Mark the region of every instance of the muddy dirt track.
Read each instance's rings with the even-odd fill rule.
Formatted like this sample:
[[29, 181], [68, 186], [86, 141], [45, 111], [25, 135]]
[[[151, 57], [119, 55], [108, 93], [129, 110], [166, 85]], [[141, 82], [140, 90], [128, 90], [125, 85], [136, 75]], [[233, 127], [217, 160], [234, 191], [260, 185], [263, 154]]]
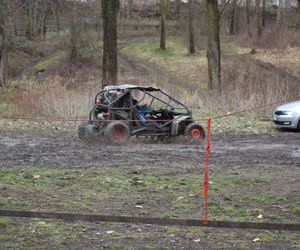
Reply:
[[[1, 167], [52, 167], [73, 168], [106, 167], [129, 168], [134, 166], [143, 168], [148, 171], [155, 170], [156, 167], [161, 167], [161, 175], [165, 172], [176, 174], [193, 172], [197, 169], [200, 169], [204, 162], [205, 156], [205, 143], [203, 142], [199, 145], [195, 145], [183, 144], [178, 142], [169, 144], [139, 141], [134, 141], [125, 146], [116, 146], [103, 144], [88, 144], [83, 142], [78, 139], [76, 132], [70, 132], [66, 133], [60, 132], [26, 132], [0, 131], [0, 157]], [[212, 171], [227, 171], [230, 169], [251, 171], [257, 168], [272, 168], [276, 169], [281, 168], [293, 170], [295, 173], [300, 173], [300, 133], [287, 132], [264, 135], [250, 135], [246, 134], [236, 135], [218, 135], [212, 136], [211, 155], [210, 163]]]

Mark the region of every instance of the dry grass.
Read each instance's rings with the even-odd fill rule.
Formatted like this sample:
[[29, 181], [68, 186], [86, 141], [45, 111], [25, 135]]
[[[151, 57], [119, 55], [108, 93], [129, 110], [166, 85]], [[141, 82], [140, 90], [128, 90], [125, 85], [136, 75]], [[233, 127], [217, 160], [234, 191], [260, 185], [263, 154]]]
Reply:
[[[249, 55], [250, 49], [239, 47], [227, 38], [222, 42], [223, 55], [222, 62], [222, 95], [216, 95], [207, 91], [207, 73], [206, 56], [204, 51], [199, 51], [196, 56], [189, 56], [183, 43], [179, 40], [171, 40], [167, 42], [168, 50], [162, 51], [158, 49], [158, 43], [150, 42], [130, 45], [121, 51], [130, 58], [146, 67], [152, 68], [152, 72], [144, 76], [127, 65], [121, 65], [119, 83], [132, 83], [142, 85], [151, 85], [160, 87], [189, 106], [200, 108], [202, 114], [232, 112], [243, 109], [267, 104], [293, 96], [300, 95], [299, 82], [294, 82], [277, 72], [271, 71], [258, 65], [255, 60], [272, 64], [288, 73], [296, 76], [300, 75], [300, 50], [295, 48], [288, 48], [284, 50], [260, 50], [254, 55]], [[94, 101], [94, 96], [100, 88], [101, 73], [99, 69], [101, 65], [96, 64], [95, 58], [83, 58], [76, 63], [67, 62], [63, 60], [56, 64], [51, 70], [40, 75], [36, 78], [25, 78], [10, 82], [10, 87], [1, 93], [0, 113], [7, 115], [77, 117], [86, 118]]]
[[289, 47], [285, 49], [278, 49], [262, 50], [258, 50], [254, 57], [259, 60], [260, 60], [264, 62], [270, 63], [280, 68], [297, 77], [300, 77], [300, 48], [295, 48]]
[[93, 84], [89, 84], [76, 88], [69, 88], [63, 84], [64, 80], [63, 78], [56, 77], [51, 80], [45, 81], [45, 84], [38, 84], [36, 81], [23, 79], [22, 81], [17, 81], [11, 82], [10, 87], [2, 92], [2, 94], [7, 96], [6, 103], [10, 108], [9, 110], [2, 109], [2, 115], [19, 116], [23, 117], [29, 116], [66, 117], [64, 118], [73, 117], [82, 117], [86, 118], [93, 103], [95, 95], [100, 88]]
[[137, 44], [129, 46], [121, 51], [128, 56], [136, 59], [145, 61], [154, 65], [165, 72], [173, 75], [184, 82], [185, 81], [189, 81], [189, 84], [202, 89], [206, 89], [206, 79], [201, 73], [201, 69], [205, 69], [206, 63], [205, 52], [201, 51], [198, 56], [190, 56], [187, 54], [187, 50], [180, 40], [171, 40], [167, 42], [167, 46], [168, 50], [164, 51], [159, 49], [159, 44], [155, 42]]
[[[156, 66], [160, 70], [168, 75], [174, 76], [179, 80], [180, 84], [172, 84], [172, 80], [167, 81], [165, 76], [159, 75], [153, 78], [161, 88], [163, 86], [170, 93], [191, 106], [203, 107], [203, 109], [215, 112], [230, 112], [243, 109], [267, 104], [293, 96], [300, 95], [299, 83], [292, 81], [284, 75], [267, 69], [256, 63], [255, 58], [262, 55], [262, 59], [267, 58], [266, 62], [272, 63], [283, 70], [288, 67], [289, 71], [295, 73], [300, 67], [300, 55], [296, 49], [289, 49], [279, 55], [273, 50], [262, 52], [260, 51], [253, 59], [249, 53], [251, 49], [241, 47], [233, 43], [228, 38], [224, 38], [222, 44], [222, 50], [223, 54], [222, 63], [222, 95], [217, 95], [208, 92], [206, 88], [207, 82], [207, 66], [206, 55], [204, 51], [200, 51], [196, 56], [188, 56], [184, 44], [178, 40], [172, 40], [167, 43], [168, 47], [168, 51], [162, 51], [158, 49], [158, 44], [151, 42], [132, 45], [123, 49], [123, 53], [140, 61]], [[281, 58], [282, 64], [277, 63], [276, 58]]]

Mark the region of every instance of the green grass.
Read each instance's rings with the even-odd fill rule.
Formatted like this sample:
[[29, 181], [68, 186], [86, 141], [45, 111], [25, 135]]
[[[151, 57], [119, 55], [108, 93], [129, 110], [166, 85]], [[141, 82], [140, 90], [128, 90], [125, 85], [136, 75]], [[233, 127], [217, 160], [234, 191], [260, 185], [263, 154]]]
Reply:
[[159, 49], [159, 44], [156, 42], [150, 42], [131, 45], [123, 49], [122, 52], [123, 53], [130, 57], [150, 63], [181, 80], [184, 84], [188, 84], [187, 87], [194, 88], [192, 87], [202, 88], [206, 89], [206, 79], [202, 83], [198, 70], [206, 67], [206, 57], [204, 51], [199, 52], [198, 56], [189, 56], [187, 52], [186, 47], [180, 40], [171, 40], [167, 42], [167, 50], [163, 50]]
[[[30, 244], [32, 248], [38, 247], [38, 244], [42, 244], [47, 240], [50, 247], [51, 246], [62, 247], [65, 243], [65, 242], [74, 240], [77, 236], [77, 234], [67, 229], [69, 228], [64, 224], [58, 221], [42, 220], [36, 219], [32, 219], [17, 225], [15, 222], [6, 227], [1, 233], [0, 236], [2, 247], [16, 244], [20, 249], [28, 247]], [[39, 243], [37, 241], [39, 238]]]
[[300, 216], [300, 207], [295, 207], [293, 210], [296, 215]]
[[6, 227], [10, 224], [10, 220], [4, 218], [0, 218], [0, 229], [2, 229]]
[[[7, 209], [23, 209], [30, 210], [38, 208], [45, 211], [82, 212], [93, 213], [109, 209], [111, 213], [123, 215], [139, 214], [141, 216], [159, 216], [165, 218], [184, 217], [193, 218], [201, 216], [202, 197], [198, 194], [202, 187], [202, 177], [197, 175], [167, 176], [160, 177], [141, 173], [108, 169], [86, 170], [70, 170], [43, 168], [38, 169], [28, 168], [26, 169], [4, 170], [0, 171], [0, 187], [2, 191], [0, 198], [0, 206]], [[263, 220], [280, 221], [286, 221], [290, 213], [299, 214], [299, 209], [298, 205], [289, 206], [290, 211], [287, 215], [280, 210], [265, 212], [266, 209], [271, 209], [273, 205], [288, 203], [289, 197], [285, 195], [275, 195], [264, 192], [256, 193], [248, 190], [255, 185], [264, 185], [257, 187], [258, 189], [268, 184], [268, 180], [259, 176], [247, 177], [240, 175], [219, 175], [210, 177], [209, 213], [211, 218], [222, 220], [251, 221], [261, 221], [257, 216], [263, 213]]]
[[[115, 169], [71, 170], [44, 168], [37, 169], [32, 168], [24, 169], [8, 169], [0, 171], [1, 207], [9, 209], [95, 213], [105, 213], [121, 215], [133, 214], [137, 216], [172, 218], [202, 218], [201, 207], [202, 197], [198, 196], [199, 190], [202, 186], [202, 177], [197, 175], [161, 176], [150, 175], [136, 171], [121, 170]], [[245, 195], [253, 185], [268, 185], [268, 179], [260, 176], [247, 177], [242, 175], [212, 175], [209, 196], [209, 218], [220, 220], [251, 221], [288, 221], [288, 216], [300, 210], [296, 203], [289, 203], [290, 212], [280, 212], [273, 210], [269, 212], [273, 201], [287, 203], [289, 197], [284, 195], [273, 195], [266, 193], [259, 194], [255, 193]], [[0, 218], [0, 239], [4, 246], [18, 246], [18, 248], [35, 247], [39, 244], [49, 244], [49, 247], [63, 248], [64, 244], [82, 240], [81, 236], [84, 231], [85, 240], [97, 240], [100, 236], [95, 233], [104, 228], [101, 237], [105, 236], [112, 238], [124, 237], [139, 240], [143, 239], [143, 233], [120, 232], [115, 223], [104, 223], [94, 226], [95, 230], [90, 233], [85, 222], [68, 224], [60, 221], [42, 220], [35, 219], [23, 221], [17, 225], [14, 219]], [[223, 247], [224, 240], [229, 240], [244, 250], [244, 241], [235, 240], [238, 232], [219, 231], [218, 236], [218, 246]], [[294, 236], [283, 235], [277, 236], [263, 233], [255, 236], [260, 238], [262, 242], [290, 242], [297, 243]], [[204, 238], [216, 236], [209, 228], [188, 227], [185, 233], [190, 237]], [[182, 228], [171, 226], [165, 228], [165, 234], [180, 237]], [[108, 236], [104, 230], [112, 230], [116, 232]], [[136, 204], [141, 204], [142, 208], [135, 208]], [[262, 220], [256, 217], [263, 213]], [[242, 198], [247, 199], [245, 205]], [[223, 199], [227, 197], [231, 199]]]
[[[196, 55], [192, 56], [187, 53], [186, 45], [181, 39], [169, 39], [167, 42], [167, 50], [160, 50], [158, 42], [148, 42], [131, 45], [123, 49], [121, 52], [130, 57], [150, 63], [158, 67], [164, 71], [174, 76], [183, 82], [186, 88], [191, 89], [207, 90], [207, 65], [206, 50], [202, 48], [199, 49]], [[234, 44], [227, 39], [224, 39], [221, 44], [222, 51], [226, 54], [239, 55], [248, 52], [249, 48], [242, 48]]]
[[[195, 196], [187, 196], [187, 194], [196, 194], [199, 188], [200, 176], [189, 176], [169, 178], [170, 177], [160, 177], [149, 175], [125, 173], [121, 171], [116, 171], [105, 169], [90, 171], [82, 171], [44, 168], [36, 169], [29, 168], [21, 170], [4, 170], [0, 171], [0, 181], [4, 196], [0, 197], [0, 205], [6, 208], [12, 208], [33, 209], [37, 207], [48, 210], [52, 208], [59, 211], [83, 211], [87, 212], [100, 211], [113, 205], [116, 202], [110, 197], [118, 197], [118, 202], [113, 207], [112, 211], [125, 214], [128, 209], [146, 215], [152, 212], [157, 212], [154, 207], [150, 212], [147, 207], [155, 206], [154, 201], [159, 203], [166, 202], [166, 207], [161, 209], [161, 214], [166, 213], [172, 210], [172, 214], [181, 215], [185, 213], [189, 209], [195, 212], [200, 212]], [[141, 198], [146, 204], [143, 209], [139, 209], [135, 208], [135, 204]], [[180, 196], [184, 196], [184, 200], [176, 200]], [[5, 195], [9, 195], [10, 199], [8, 200]], [[121, 204], [127, 203], [125, 207]]]
[[52, 56], [45, 60], [39, 62], [33, 66], [35, 73], [42, 72], [47, 70], [58, 64], [62, 59], [66, 58], [66, 53], [64, 52], [57, 52], [52, 55]]
[[177, 235], [179, 232], [179, 228], [177, 227], [173, 226], [171, 227], [167, 227], [166, 231], [168, 234]]
[[280, 202], [283, 202], [288, 200], [288, 197], [285, 195], [276, 196], [263, 192], [258, 194], [254, 196], [252, 196], [246, 195], [242, 197], [242, 200], [249, 201], [257, 202], [258, 203], [263, 204], [267, 204], [271, 205], [272, 204], [276, 204]]

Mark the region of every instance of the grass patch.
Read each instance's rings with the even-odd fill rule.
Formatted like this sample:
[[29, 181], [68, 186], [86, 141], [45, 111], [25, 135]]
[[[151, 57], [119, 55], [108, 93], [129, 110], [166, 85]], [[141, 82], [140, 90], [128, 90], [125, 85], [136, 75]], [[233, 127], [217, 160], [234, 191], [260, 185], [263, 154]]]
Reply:
[[57, 52], [47, 59], [39, 62], [33, 66], [35, 73], [43, 72], [51, 68], [56, 65], [63, 59], [66, 57], [66, 53], [64, 52]]
[[300, 216], [300, 207], [297, 207], [293, 209], [294, 213], [299, 216]]
[[166, 231], [168, 234], [177, 235], [179, 233], [179, 229], [176, 227], [167, 227]]
[[0, 229], [2, 229], [6, 227], [10, 224], [10, 220], [2, 218], [0, 218]]
[[61, 222], [47, 220], [43, 221], [38, 219], [33, 219], [31, 220], [25, 221], [21, 224], [16, 225], [15, 223], [8, 226], [3, 230], [2, 230], [0, 238], [2, 242], [2, 247], [9, 246], [15, 244], [21, 249], [27, 248], [30, 244], [31, 248], [39, 248], [41, 244], [45, 244], [47, 241], [47, 245], [49, 248], [61, 246], [61, 247], [67, 242], [74, 240], [77, 236], [77, 234], [73, 232], [68, 228], [66, 224], [60, 223]]
[[288, 200], [288, 197], [285, 195], [277, 196], [271, 195], [267, 193], [262, 192], [254, 196], [252, 196], [246, 195], [242, 197], [241, 196], [242, 200], [249, 201], [251, 201], [262, 204], [276, 204], [282, 201], [284, 201]]
[[157, 42], [150, 42], [137, 44], [129, 46], [123, 49], [121, 52], [130, 57], [150, 63], [181, 80], [189, 88], [201, 88], [206, 89], [207, 84], [206, 79], [201, 75], [201, 71], [198, 70], [202, 68], [205, 69], [207, 63], [206, 56], [204, 51], [199, 52], [198, 56], [189, 56], [187, 52], [186, 47], [181, 41], [177, 39], [168, 41], [167, 46], [167, 50], [160, 50]]
[[295, 76], [300, 77], [300, 73], [299, 69], [300, 65], [300, 49], [295, 47], [296, 48], [289, 48], [278, 50], [279, 49], [259, 50], [253, 57], [258, 60], [260, 60], [267, 63], [270, 63], [277, 67], [281, 68], [285, 70], [289, 73]]
[[[2, 183], [0, 199], [0, 206], [9, 209], [25, 209], [30, 210], [35, 209], [51, 211], [98, 213], [109, 210], [109, 214], [150, 216], [167, 218], [197, 218], [202, 215], [201, 207], [202, 197], [199, 197], [199, 190], [202, 184], [202, 177], [197, 175], [167, 176], [162, 177], [135, 172], [122, 171], [109, 169], [85, 170], [70, 170], [43, 168], [38, 169], [26, 169], [4, 170], [0, 171], [0, 183]], [[263, 192], [256, 194], [248, 190], [255, 185], [263, 183], [264, 179], [260, 177], [249, 177], [233, 175], [234, 176], [212, 176], [210, 186], [209, 213], [211, 218], [225, 220], [248, 221], [262, 221], [256, 216], [263, 214], [263, 220], [285, 221], [288, 215], [277, 210], [273, 210], [267, 213], [267, 209], [271, 209], [272, 205], [288, 201], [288, 197], [284, 195], [274, 196]], [[292, 206], [291, 213], [299, 213], [297, 206]]]
[[20, 208], [29, 210], [39, 208], [43, 210], [70, 211], [97, 212], [109, 209], [110, 212], [125, 215], [138, 213], [142, 215], [178, 216], [182, 216], [188, 211], [192, 213], [200, 213], [198, 198], [194, 195], [189, 196], [186, 194], [197, 194], [199, 187], [200, 177], [196, 176], [160, 177], [149, 175], [130, 173], [108, 169], [94, 170], [96, 171], [52, 169], [48, 168], [35, 169], [29, 168], [30, 169], [6, 170], [0, 171], [0, 181], [3, 186], [3, 191], [0, 196], [1, 206], [12, 209], [16, 209]]
[[[186, 45], [181, 39], [171, 39], [167, 41], [167, 50], [160, 50], [158, 42], [148, 42], [131, 45], [123, 49], [121, 52], [130, 57], [150, 63], [156, 66], [166, 72], [174, 76], [183, 82], [185, 88], [196, 90], [197, 89], [207, 90], [207, 61], [205, 48], [198, 49], [197, 55], [192, 56], [187, 53]], [[229, 39], [224, 39], [221, 44], [221, 48], [224, 54], [239, 55], [250, 51], [248, 48], [242, 48], [229, 41]]]

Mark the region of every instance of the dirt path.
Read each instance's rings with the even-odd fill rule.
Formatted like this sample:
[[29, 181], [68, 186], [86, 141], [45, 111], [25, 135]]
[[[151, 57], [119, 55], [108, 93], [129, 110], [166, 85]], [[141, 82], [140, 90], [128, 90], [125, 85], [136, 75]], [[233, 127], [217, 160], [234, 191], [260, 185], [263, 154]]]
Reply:
[[[135, 141], [127, 146], [119, 147], [111, 145], [97, 144], [86, 144], [78, 139], [76, 132], [63, 133], [59, 132], [55, 133], [45, 132], [39, 133], [21, 132], [1, 131], [0, 154], [1, 167], [41, 167], [45, 166], [56, 167], [91, 167], [112, 166], [116, 167], [145, 166], [145, 168], [151, 170], [151, 166], [163, 166], [164, 171], [170, 171], [176, 173], [180, 173], [183, 171], [193, 171], [204, 162], [205, 145], [169, 144], [142, 143], [144, 141]], [[269, 167], [275, 168], [282, 167], [287, 167], [300, 170], [300, 148], [299, 143], [300, 137], [299, 133], [289, 132], [271, 135], [217, 135], [212, 137], [212, 153], [211, 162], [212, 170], [217, 170], [229, 167], [241, 169]]]

